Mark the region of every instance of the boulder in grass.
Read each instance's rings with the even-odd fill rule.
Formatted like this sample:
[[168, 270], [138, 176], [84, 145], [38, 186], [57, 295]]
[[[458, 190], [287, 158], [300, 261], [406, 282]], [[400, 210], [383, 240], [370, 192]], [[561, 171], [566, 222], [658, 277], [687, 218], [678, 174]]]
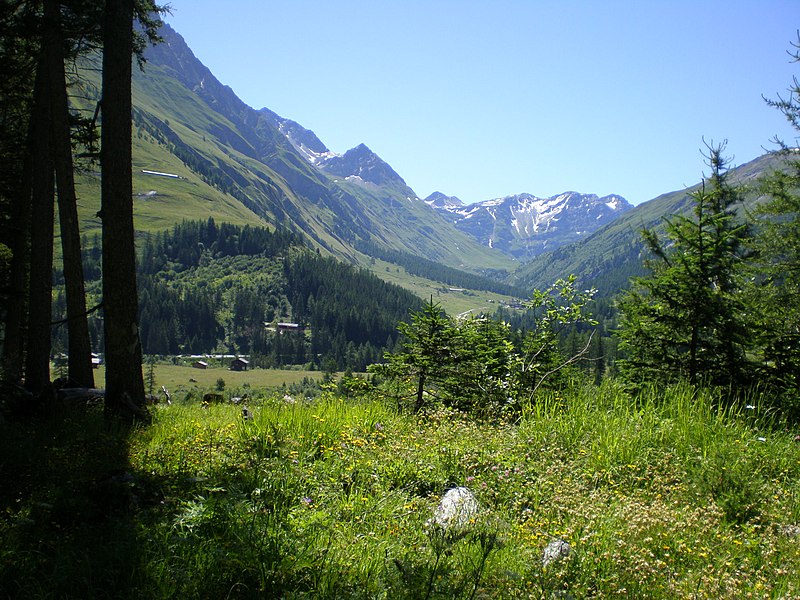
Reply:
[[480, 507], [475, 495], [466, 487], [458, 487], [448, 490], [441, 500], [434, 514], [433, 518], [428, 521], [429, 525], [435, 526], [446, 532], [454, 533], [463, 530], [478, 514]]
[[542, 564], [544, 568], [554, 562], [567, 557], [571, 554], [572, 550], [569, 543], [561, 539], [557, 539], [550, 542], [544, 549], [542, 559]]

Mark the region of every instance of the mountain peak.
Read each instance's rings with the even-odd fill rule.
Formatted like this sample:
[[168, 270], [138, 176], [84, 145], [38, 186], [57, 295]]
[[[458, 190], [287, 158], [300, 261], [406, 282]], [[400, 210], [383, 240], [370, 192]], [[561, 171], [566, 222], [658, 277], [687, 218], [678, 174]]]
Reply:
[[296, 122], [282, 117], [265, 107], [260, 109], [258, 113], [266, 119], [284, 135], [300, 153], [312, 162], [316, 156], [330, 152], [323, 142], [318, 138], [314, 132], [303, 127]]
[[438, 191], [435, 191], [427, 197], [424, 201], [431, 206], [438, 209], [448, 209], [459, 208], [464, 206], [463, 202], [458, 197], [452, 196], [448, 196]]
[[333, 175], [356, 178], [378, 185], [383, 185], [389, 183], [399, 183], [405, 186], [405, 181], [383, 160], [363, 143], [362, 143], [341, 155], [330, 153], [319, 158], [315, 164], [323, 170]]

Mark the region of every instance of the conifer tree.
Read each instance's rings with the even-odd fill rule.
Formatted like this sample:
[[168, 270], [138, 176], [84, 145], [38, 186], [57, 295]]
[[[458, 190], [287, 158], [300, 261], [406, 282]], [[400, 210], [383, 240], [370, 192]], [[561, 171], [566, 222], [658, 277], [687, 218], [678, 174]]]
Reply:
[[70, 130], [70, 114], [64, 61], [67, 47], [62, 29], [61, 8], [58, 0], [44, 0], [44, 21], [43, 50], [51, 107], [50, 133], [58, 194], [58, 210], [61, 235], [63, 264], [66, 293], [68, 341], [68, 377], [81, 386], [94, 387], [94, 378], [91, 360], [91, 348], [87, 317], [85, 289], [75, 186]]
[[[797, 148], [788, 146], [781, 140], [776, 140], [780, 147], [779, 153], [785, 157], [787, 168], [773, 172], [763, 180], [760, 191], [768, 199], [757, 208], [754, 214], [757, 231], [752, 246], [756, 256], [751, 273], [748, 297], [752, 319], [752, 334], [764, 367], [762, 372], [769, 382], [796, 392], [800, 387], [800, 192], [800, 164]], [[788, 90], [788, 96], [766, 101], [784, 115], [796, 131], [800, 134], [800, 82], [795, 78]], [[800, 33], [789, 54], [795, 63], [800, 63]]]
[[25, 385], [32, 393], [39, 394], [50, 380], [53, 244], [55, 183], [49, 129], [47, 125], [50, 120], [49, 83], [45, 74], [44, 61], [42, 56], [38, 64], [30, 124], [29, 153], [28, 158], [31, 176], [26, 185], [22, 202], [29, 202], [33, 217], [30, 221], [30, 274], [28, 278], [28, 313], [25, 350]]
[[401, 351], [387, 355], [388, 362], [383, 365], [373, 365], [371, 370], [391, 379], [398, 380], [410, 380], [414, 382], [413, 411], [419, 413], [426, 405], [426, 393], [435, 393], [435, 389], [442, 380], [443, 367], [450, 362], [450, 356], [456, 333], [451, 320], [447, 316], [439, 303], [434, 302], [432, 297], [420, 311], [413, 314], [411, 323], [400, 323], [398, 329], [405, 338], [405, 342]]
[[136, 278], [132, 188], [132, 57], [135, 53], [140, 60], [144, 41], [133, 33], [134, 16], [142, 24], [149, 39], [153, 40], [158, 21], [149, 15], [158, 8], [149, 0], [106, 0], [103, 27], [103, 42], [102, 121], [100, 158], [102, 174], [101, 191], [101, 213], [102, 217], [104, 334], [106, 359], [106, 411], [128, 417], [146, 415], [141, 408], [145, 399], [142, 369], [142, 351], [138, 326], [138, 302]]
[[655, 230], [641, 232], [647, 248], [654, 256], [647, 264], [652, 273], [648, 276], [634, 279], [632, 288], [618, 301], [621, 314], [619, 334], [624, 358], [618, 362], [621, 373], [627, 380], [636, 383], [685, 379], [693, 383], [731, 384], [743, 381], [746, 375], [745, 336], [742, 308], [736, 294], [741, 290], [741, 269], [745, 255], [743, 243], [748, 234], [748, 227], [737, 220], [733, 207], [738, 198], [737, 192], [727, 181], [727, 160], [722, 156], [723, 145], [709, 147], [708, 162], [712, 173], [692, 195], [694, 202], [693, 216], [677, 215], [664, 219], [665, 240]]
[[30, 142], [31, 138], [31, 115], [37, 59], [40, 55], [34, 7], [5, 2], [0, 4], [0, 36], [4, 42], [0, 46], [0, 122], [3, 134], [0, 138], [0, 158], [4, 167], [0, 172], [0, 314], [3, 320], [2, 377], [18, 382], [23, 378], [28, 290], [27, 285], [30, 264], [31, 178]]

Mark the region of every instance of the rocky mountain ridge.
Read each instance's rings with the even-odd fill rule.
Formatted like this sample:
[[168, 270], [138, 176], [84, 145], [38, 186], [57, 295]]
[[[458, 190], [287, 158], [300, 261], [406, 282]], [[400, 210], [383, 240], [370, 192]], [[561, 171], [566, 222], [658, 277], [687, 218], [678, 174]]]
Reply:
[[488, 247], [494, 248], [523, 261], [562, 245], [573, 242], [592, 233], [630, 209], [632, 205], [619, 195], [600, 196], [569, 191], [547, 198], [542, 198], [526, 193], [488, 200], [465, 206], [458, 198], [435, 192], [424, 200], [427, 204], [451, 218], [456, 227]]

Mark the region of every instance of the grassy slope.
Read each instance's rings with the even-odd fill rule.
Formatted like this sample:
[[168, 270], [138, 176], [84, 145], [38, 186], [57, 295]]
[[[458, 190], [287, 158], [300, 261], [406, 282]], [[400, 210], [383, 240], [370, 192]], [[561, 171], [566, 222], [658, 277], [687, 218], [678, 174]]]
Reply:
[[479, 271], [483, 269], [513, 269], [516, 265], [508, 256], [481, 245], [468, 236], [461, 233], [439, 213], [417, 198], [408, 196], [408, 190], [397, 189], [391, 193], [387, 188], [378, 188], [368, 183], [358, 183], [336, 179], [334, 183], [360, 201], [360, 210], [369, 216], [371, 222], [379, 224], [370, 231], [372, 239], [387, 247], [419, 255], [421, 247], [428, 250], [423, 257], [469, 272]]
[[366, 267], [387, 282], [395, 284], [407, 289], [426, 301], [431, 298], [442, 306], [449, 315], [457, 315], [467, 311], [493, 313], [499, 306], [501, 302], [513, 302], [515, 298], [491, 292], [466, 290], [462, 292], [454, 291], [449, 291], [450, 285], [409, 274], [405, 269], [394, 264], [379, 260], [370, 262]]
[[[265, 224], [261, 219], [237, 200], [204, 182], [175, 156], [146, 133], [134, 127], [133, 136], [133, 184], [135, 228], [142, 232], [162, 230], [183, 219], [206, 219], [210, 217], [235, 224], [258, 223]], [[101, 224], [96, 215], [100, 207], [100, 185], [99, 174], [86, 173], [78, 177], [77, 183], [82, 231], [90, 236], [95, 232], [99, 233]], [[182, 97], [174, 98], [169, 108], [160, 104], [153, 105], [151, 96], [141, 92], [141, 75], [137, 74], [134, 96], [135, 104], [149, 111], [165, 111], [155, 113], [161, 116], [170, 115], [175, 119], [176, 106], [183, 111], [190, 111], [195, 119], [204, 113], [188, 92]], [[82, 94], [91, 97], [98, 94], [98, 80], [87, 70], [87, 80]], [[142, 174], [142, 169], [181, 175], [181, 180]], [[78, 107], [89, 111], [93, 110], [90, 102], [79, 102]], [[181, 91], [178, 86], [169, 86], [171, 96]], [[190, 136], [202, 138], [202, 134], [192, 132]], [[177, 123], [175, 128], [182, 128], [184, 133], [189, 130]], [[158, 192], [156, 196], [144, 196], [152, 191]], [[157, 78], [153, 85], [160, 84]]]
[[[600, 389], [574, 390], [542, 401], [516, 425], [478, 424], [441, 412], [417, 419], [370, 400], [360, 404], [327, 397], [308, 405], [265, 400], [250, 406], [255, 419], [243, 422], [238, 407], [176, 404], [156, 410], [154, 426], [125, 434], [104, 429], [100, 414], [60, 414], [36, 426], [9, 424], [0, 440], [6, 485], [0, 491], [0, 595], [12, 597], [98, 597], [112, 594], [116, 597], [421, 598], [548, 598], [557, 593], [579, 598], [619, 596], [633, 598], [795, 598], [800, 596], [800, 444], [756, 408], [716, 413], [712, 396], [681, 387], [646, 395], [636, 403], [611, 385]], [[448, 536], [427, 524], [443, 492], [460, 484], [475, 491], [481, 509], [461, 536]], [[570, 543], [570, 557], [543, 568], [542, 549], [555, 538]]]

